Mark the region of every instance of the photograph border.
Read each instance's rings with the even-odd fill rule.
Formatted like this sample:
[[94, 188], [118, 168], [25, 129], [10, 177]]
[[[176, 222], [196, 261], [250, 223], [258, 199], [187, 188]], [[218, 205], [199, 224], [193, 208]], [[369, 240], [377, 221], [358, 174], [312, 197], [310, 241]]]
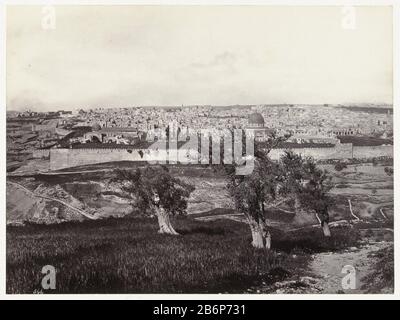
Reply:
[[[399, 153], [400, 113], [397, 109], [400, 101], [399, 82], [400, 69], [399, 60], [399, 41], [400, 37], [399, 30], [400, 4], [397, 0], [369, 1], [250, 1], [182, 1], [159, 1], [110, 1], [32, 1], [26, 0], [24, 1], [5, 1], [0, 7], [0, 19], [1, 23], [0, 36], [2, 44], [1, 49], [1, 64], [0, 75], [1, 79], [0, 92], [1, 101], [4, 109], [1, 113], [1, 122], [3, 129], [1, 133], [1, 147], [3, 151], [1, 160], [2, 174], [6, 175], [6, 52], [6, 5], [142, 5], [146, 4], [151, 5], [239, 5], [294, 6], [340, 6], [344, 5], [393, 6], [393, 99], [394, 155]], [[358, 299], [372, 300], [383, 299], [400, 299], [399, 285], [400, 273], [400, 263], [399, 259], [400, 251], [399, 240], [396, 233], [399, 229], [400, 219], [395, 216], [394, 221], [395, 275], [395, 290], [393, 294], [261, 294], [126, 294], [6, 294], [6, 180], [4, 176], [1, 186], [0, 204], [4, 207], [2, 211], [4, 215], [1, 221], [0, 244], [0, 273], [1, 277], [0, 284], [0, 298], [8, 300], [46, 299], [53, 300], [65, 299], [69, 300], [73, 299], [84, 300], [89, 299], [102, 300], [106, 299], [161, 300], [237, 300], [310, 300], [345, 299], [349, 300]], [[399, 209], [400, 199], [398, 194], [400, 179], [397, 173], [400, 169], [400, 157], [394, 156], [394, 209], [395, 213]]]

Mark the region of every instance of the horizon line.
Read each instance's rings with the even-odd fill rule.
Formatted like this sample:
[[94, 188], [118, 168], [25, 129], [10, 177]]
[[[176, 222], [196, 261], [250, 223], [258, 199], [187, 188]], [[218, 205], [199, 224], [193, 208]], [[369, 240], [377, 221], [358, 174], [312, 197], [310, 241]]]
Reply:
[[76, 107], [68, 109], [65, 109], [65, 107], [53, 108], [51, 110], [43, 111], [38, 111], [38, 109], [34, 107], [30, 108], [27, 107], [19, 109], [8, 109], [6, 106], [6, 112], [23, 112], [29, 110], [39, 112], [51, 112], [72, 110], [76, 110], [80, 109], [84, 110], [97, 109], [118, 109], [141, 108], [179, 108], [208, 107], [224, 108], [225, 107], [241, 107], [264, 106], [290, 106], [288, 107], [297, 106], [323, 106], [321, 107], [330, 106], [343, 106], [368, 107], [368, 105], [373, 106], [389, 106], [393, 107], [393, 103], [381, 102], [379, 103], [364, 102], [360, 103], [272, 103], [250, 104], [237, 104], [217, 105], [207, 104], [169, 105], [147, 105], [125, 106], [104, 107], [100, 106], [92, 107]]

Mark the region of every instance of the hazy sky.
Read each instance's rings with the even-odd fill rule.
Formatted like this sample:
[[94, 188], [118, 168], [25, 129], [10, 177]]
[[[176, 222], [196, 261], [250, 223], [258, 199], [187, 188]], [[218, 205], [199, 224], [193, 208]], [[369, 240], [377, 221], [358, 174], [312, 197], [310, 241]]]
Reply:
[[175, 105], [210, 104], [214, 105], [280, 103], [355, 103], [359, 102], [392, 103], [392, 7], [356, 7], [355, 30], [344, 29], [342, 7], [176, 6], [56, 6], [56, 29], [42, 29], [42, 7], [15, 6], [7, 8], [7, 109], [33, 109], [50, 110], [63, 108], [132, 106], [141, 105]]

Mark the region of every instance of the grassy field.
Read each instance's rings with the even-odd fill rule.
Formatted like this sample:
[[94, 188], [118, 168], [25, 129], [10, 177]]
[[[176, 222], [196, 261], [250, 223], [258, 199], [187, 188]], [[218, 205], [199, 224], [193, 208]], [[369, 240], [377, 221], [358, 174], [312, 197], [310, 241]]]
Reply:
[[56, 225], [29, 225], [22, 227], [7, 227], [7, 293], [31, 293], [41, 291], [42, 267], [46, 265], [53, 265], [57, 271], [56, 289], [46, 293], [214, 293], [224, 292], [237, 293], [243, 292], [250, 286], [262, 281], [271, 282], [279, 280], [306, 267], [311, 253], [339, 249], [353, 245], [357, 242], [357, 235], [349, 230], [334, 229], [332, 240], [323, 239], [321, 230], [317, 228], [308, 231], [287, 233], [272, 230], [274, 250], [268, 253], [252, 248], [250, 244], [250, 232], [245, 224], [224, 220], [209, 222], [196, 221], [188, 217], [181, 217], [172, 221], [182, 236], [170, 236], [157, 234], [157, 225], [155, 219], [145, 218], [136, 218], [110, 219], [77, 223], [69, 222]]

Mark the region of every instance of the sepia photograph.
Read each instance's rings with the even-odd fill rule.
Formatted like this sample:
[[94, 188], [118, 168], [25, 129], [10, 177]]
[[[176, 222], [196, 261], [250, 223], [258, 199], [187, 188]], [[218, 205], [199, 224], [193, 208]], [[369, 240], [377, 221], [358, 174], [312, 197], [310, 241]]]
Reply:
[[[247, 296], [315, 294], [394, 294], [394, 38], [393, 5], [240, 5], [106, 4], [92, 5], [76, 4], [7, 5], [5, 28], [5, 152], [6, 294], [243, 294]], [[153, 314], [185, 316], [186, 309], [164, 309], [162, 304]], [[245, 314], [240, 307], [229, 310], [229, 314]]]

